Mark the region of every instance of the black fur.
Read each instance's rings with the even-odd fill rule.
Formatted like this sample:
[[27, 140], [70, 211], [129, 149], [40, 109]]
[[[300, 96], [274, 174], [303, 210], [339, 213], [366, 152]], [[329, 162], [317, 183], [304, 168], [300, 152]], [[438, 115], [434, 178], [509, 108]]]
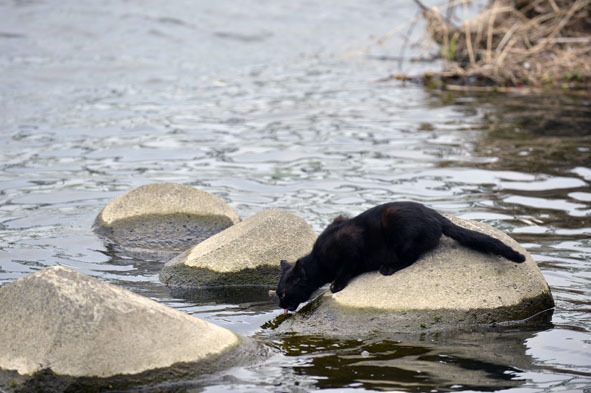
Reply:
[[311, 253], [297, 260], [295, 265], [281, 260], [281, 276], [277, 290], [280, 307], [292, 311], [296, 309], [300, 303], [306, 301], [315, 290], [327, 283], [331, 283], [330, 289], [333, 293], [343, 290], [351, 279], [365, 272], [378, 270], [382, 275], [389, 275], [414, 263], [424, 253], [436, 248], [443, 233], [465, 246], [478, 251], [502, 256], [518, 264], [525, 260], [524, 256], [493, 237], [457, 226], [437, 212], [421, 204], [412, 202], [393, 202], [374, 207], [353, 218], [339, 216], [320, 234], [313, 247]]

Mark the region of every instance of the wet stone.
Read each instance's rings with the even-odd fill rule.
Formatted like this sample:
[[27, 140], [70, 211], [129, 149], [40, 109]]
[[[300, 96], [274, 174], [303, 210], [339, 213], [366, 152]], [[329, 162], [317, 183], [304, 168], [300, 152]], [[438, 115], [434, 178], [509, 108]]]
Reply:
[[161, 280], [171, 287], [185, 287], [189, 288], [231, 286], [275, 287], [279, 279], [281, 259], [295, 260], [310, 252], [316, 236], [311, 227], [301, 218], [281, 210], [271, 209], [261, 212], [211, 237], [165, 264], [160, 274]]
[[234, 333], [118, 287], [63, 267], [52, 267], [26, 276], [0, 289], [0, 369], [15, 376], [27, 376], [44, 375], [99, 379], [150, 374], [153, 380], [163, 380], [188, 371], [195, 372], [226, 366], [232, 363], [226, 357], [234, 354], [243, 340]]
[[554, 303], [550, 290], [540, 270], [527, 251], [507, 235], [485, 224], [452, 217], [448, 217], [458, 225], [483, 232], [497, 238], [526, 256], [526, 262], [517, 264], [498, 256], [488, 255], [463, 247], [450, 238], [443, 236], [438, 248], [424, 255], [414, 264], [389, 276], [384, 276], [376, 272], [366, 273], [352, 280], [346, 288], [334, 294], [327, 291], [289, 317], [282, 317], [269, 326], [281, 331], [294, 331], [312, 334], [343, 335], [354, 335], [361, 331], [385, 331], [418, 334], [428, 332], [452, 330], [461, 327], [496, 325], [512, 321], [522, 323], [539, 322], [539, 316], [546, 320], [551, 316]]
[[228, 205], [216, 196], [189, 186], [171, 183], [157, 183], [142, 186], [121, 195], [110, 202], [100, 213], [96, 219], [93, 228], [96, 232], [111, 243], [126, 250], [139, 252], [152, 250], [156, 252], [181, 252], [240, 221], [238, 214]]

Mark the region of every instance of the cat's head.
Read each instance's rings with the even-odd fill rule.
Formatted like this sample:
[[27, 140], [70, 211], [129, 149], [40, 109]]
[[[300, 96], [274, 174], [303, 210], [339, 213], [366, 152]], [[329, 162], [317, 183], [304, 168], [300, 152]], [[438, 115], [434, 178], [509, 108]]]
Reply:
[[281, 277], [276, 292], [279, 299], [279, 306], [285, 310], [295, 311], [300, 303], [304, 302], [309, 299], [310, 295], [317, 289], [310, 285], [304, 266], [303, 260], [312, 257], [309, 255], [299, 259], [296, 263], [292, 264], [284, 260], [281, 261]]

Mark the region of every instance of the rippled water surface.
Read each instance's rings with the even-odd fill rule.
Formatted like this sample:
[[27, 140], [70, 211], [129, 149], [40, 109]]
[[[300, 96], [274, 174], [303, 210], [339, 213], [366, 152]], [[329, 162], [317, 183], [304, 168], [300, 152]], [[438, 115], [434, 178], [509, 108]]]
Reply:
[[[304, 391], [316, 389], [339, 391], [387, 390], [426, 391], [510, 390], [516, 392], [591, 391], [591, 103], [583, 97], [529, 97], [450, 94], [408, 82], [379, 80], [402, 71], [417, 74], [438, 64], [397, 61], [406, 42], [400, 34], [377, 46], [376, 39], [417, 15], [414, 3], [397, 1], [280, 2], [266, 1], [34, 1], [0, 1], [0, 286], [47, 266], [62, 265], [95, 276], [260, 341], [272, 355], [262, 363], [237, 367], [210, 376], [153, 389], [217, 392]], [[191, 185], [220, 196], [245, 218], [272, 206], [304, 217], [318, 233], [338, 213], [356, 214], [378, 203], [405, 199], [423, 202], [443, 212], [488, 223], [511, 234], [534, 256], [553, 292], [556, 304], [551, 327], [466, 333], [450, 337], [425, 337], [416, 343], [361, 333], [359, 338], [340, 340], [311, 336], [273, 337], [259, 327], [280, 312], [270, 300], [245, 301], [230, 297], [207, 300], [175, 297], [157, 280], [162, 261], [132, 260], [111, 251], [89, 230], [97, 214], [113, 197], [143, 184], [166, 181]], [[409, 45], [403, 54], [407, 57], [425, 55], [423, 48]], [[421, 36], [421, 26], [401, 32]]]

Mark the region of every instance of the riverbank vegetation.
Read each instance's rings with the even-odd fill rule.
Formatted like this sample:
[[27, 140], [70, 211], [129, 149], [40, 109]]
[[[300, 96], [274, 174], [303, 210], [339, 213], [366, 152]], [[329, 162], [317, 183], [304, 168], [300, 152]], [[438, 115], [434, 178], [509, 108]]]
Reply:
[[591, 90], [591, 0], [490, 0], [486, 7], [473, 18], [463, 18], [461, 24], [452, 22], [453, 12], [467, 14], [467, 0], [450, 1], [445, 7], [427, 7], [418, 0], [414, 0], [422, 10], [422, 15], [426, 22], [428, 37], [439, 46], [444, 68], [439, 72], [426, 75], [427, 79], [435, 78], [444, 82], [447, 88], [458, 90], [483, 90], [487, 89], [510, 90], [543, 90], [549, 88], [558, 88], [589, 94]]

